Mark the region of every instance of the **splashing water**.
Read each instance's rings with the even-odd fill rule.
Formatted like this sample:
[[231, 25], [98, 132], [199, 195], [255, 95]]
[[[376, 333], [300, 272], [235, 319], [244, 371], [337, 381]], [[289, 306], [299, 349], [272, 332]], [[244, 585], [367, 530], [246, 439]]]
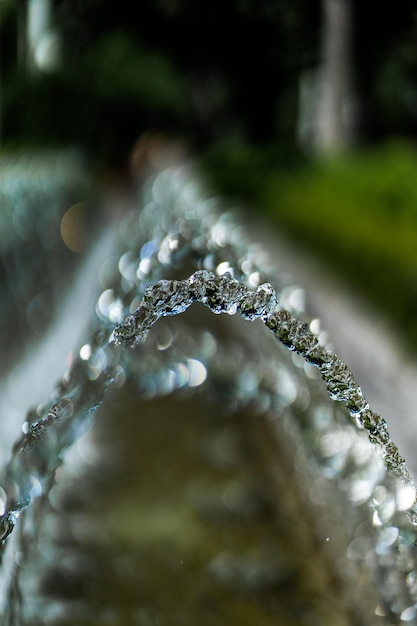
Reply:
[[183, 313], [193, 302], [202, 302], [215, 314], [225, 313], [232, 314], [239, 313], [243, 319], [250, 321], [260, 318], [284, 346], [305, 358], [307, 362], [317, 367], [325, 381], [330, 398], [345, 403], [351, 417], [355, 419], [359, 425], [368, 431], [371, 442], [376, 445], [390, 474], [412, 485], [412, 478], [395, 444], [390, 439], [385, 421], [371, 410], [347, 365], [331, 352], [322, 346], [307, 324], [300, 321], [287, 310], [276, 311], [278, 303], [275, 292], [269, 283], [260, 285], [254, 293], [250, 291], [227, 272], [220, 277], [204, 269], [191, 275], [189, 279], [181, 281], [162, 280], [146, 289], [141, 305], [123, 323], [117, 326], [112, 336], [117, 345], [134, 347], [145, 340], [151, 327], [159, 318]]
[[[315, 482], [325, 489], [330, 484], [344, 503], [344, 531], [348, 537], [347, 557], [352, 571], [345, 574], [353, 588], [357, 576], [365, 571], [375, 586], [376, 605], [372, 617], [384, 624], [413, 622], [417, 600], [415, 544], [417, 521], [414, 484], [403, 459], [389, 436], [385, 421], [372, 411], [347, 366], [320, 342], [313, 325], [307, 322], [291, 287], [280, 277], [264, 249], [249, 241], [245, 230], [232, 214], [224, 211], [219, 200], [205, 197], [193, 173], [184, 168], [171, 168], [160, 173], [144, 186], [141, 212], [129, 214], [120, 226], [120, 250], [104, 264], [100, 274], [101, 290], [87, 340], [80, 348], [70, 368], [56, 386], [49, 402], [28, 413], [22, 432], [1, 475], [1, 521], [4, 564], [12, 550], [21, 557], [9, 560], [7, 576], [3, 576], [3, 600], [2, 613], [7, 623], [27, 623], [46, 608], [35, 603], [36, 590], [28, 592], [29, 601], [21, 591], [26, 572], [21, 562], [30, 559], [42, 518], [42, 504], [50, 493], [59, 467], [65, 462], [67, 450], [87, 431], [108, 390], [122, 387], [127, 379], [134, 382], [138, 395], [157, 397], [186, 387], [191, 391], [207, 384], [215, 395], [221, 377], [232, 381], [229, 401], [235, 408], [257, 402], [263, 415], [295, 420], [287, 429], [296, 428], [308, 451], [306, 460], [314, 469]], [[246, 321], [262, 320], [264, 328], [255, 324], [246, 331], [246, 367], [231, 354], [228, 358], [212, 335], [193, 330], [175, 338], [171, 331], [153, 338], [151, 328], [162, 318], [184, 313], [194, 303], [202, 303], [214, 314], [238, 315]], [[276, 356], [262, 333], [265, 328], [293, 353], [292, 365], [276, 345]], [[333, 404], [321, 395], [313, 370], [319, 371]], [[299, 419], [308, 410], [309, 422]], [[172, 275], [189, 277], [172, 281]], [[249, 350], [255, 355], [250, 362]], [[304, 486], [314, 492], [313, 485]]]

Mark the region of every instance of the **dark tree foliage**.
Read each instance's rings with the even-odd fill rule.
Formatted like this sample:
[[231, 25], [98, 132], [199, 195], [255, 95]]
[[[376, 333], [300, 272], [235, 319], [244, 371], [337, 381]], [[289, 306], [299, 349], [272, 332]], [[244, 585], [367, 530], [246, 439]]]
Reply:
[[92, 150], [125, 152], [141, 131], [149, 128], [184, 134], [200, 147], [220, 137], [233, 134], [247, 140], [258, 142], [272, 141], [280, 138], [293, 141], [297, 112], [295, 106], [288, 112], [282, 102], [295, 102], [300, 72], [317, 63], [317, 56], [320, 12], [318, 0], [225, 0], [221, 2], [210, 0], [143, 0], [139, 3], [116, 3], [112, 0], [55, 0], [55, 15], [63, 41], [63, 64], [59, 75], [39, 78], [35, 81], [17, 80], [14, 89], [15, 98], [26, 103], [29, 93], [34, 110], [25, 110], [26, 104], [10, 113], [14, 133], [54, 135], [57, 140], [81, 141]]
[[363, 140], [372, 142], [381, 140], [392, 134], [417, 137], [417, 6], [414, 0], [403, 0], [395, 5], [374, 0], [368, 0], [365, 4], [360, 0], [352, 0], [354, 15], [353, 44], [355, 76], [361, 111]]
[[[26, 5], [23, 1], [8, 3], [8, 14], [0, 26], [3, 86], [3, 138], [12, 142], [43, 141], [80, 144], [97, 157], [125, 156], [141, 132], [149, 129], [184, 136], [197, 148], [204, 148], [220, 140], [232, 140], [261, 147], [272, 143], [295, 148], [299, 82], [303, 72], [318, 67], [320, 54], [321, 0], [143, 0], [131, 3], [116, 3], [112, 0], [54, 0], [53, 16], [62, 39], [62, 63], [58, 73], [33, 75], [18, 67], [16, 51], [16, 12]], [[417, 35], [414, 0], [404, 0], [396, 6], [371, 0], [366, 3], [351, 0], [353, 9], [353, 64], [362, 124], [363, 141], [379, 140], [389, 134], [417, 135]]]

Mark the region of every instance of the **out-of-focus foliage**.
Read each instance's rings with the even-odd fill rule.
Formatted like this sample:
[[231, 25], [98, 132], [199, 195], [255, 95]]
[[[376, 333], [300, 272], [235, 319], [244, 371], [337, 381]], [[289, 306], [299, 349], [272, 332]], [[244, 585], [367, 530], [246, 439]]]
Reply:
[[403, 326], [413, 345], [417, 350], [417, 327], [415, 323], [415, 312], [417, 308], [417, 151], [413, 145], [402, 142], [389, 142], [378, 149], [370, 149], [348, 155], [343, 158], [317, 162], [304, 167], [295, 174], [270, 176], [265, 186], [264, 208], [274, 222], [323, 260], [327, 267], [348, 278], [351, 284]]
[[394, 7], [389, 3], [382, 3], [375, 0], [368, 0], [365, 11], [362, 0], [352, 0], [353, 12], [353, 61], [356, 87], [358, 98], [362, 138], [368, 142], [383, 139], [391, 135], [417, 136], [417, 56], [416, 49], [417, 27], [417, 8], [414, 0], [405, 0]]
[[268, 174], [271, 174], [277, 170], [277, 163], [281, 164], [279, 170], [292, 171], [305, 162], [300, 153], [294, 146], [272, 142], [265, 144], [260, 147], [255, 144], [246, 142], [238, 137], [230, 137], [211, 144], [203, 153], [200, 160], [211, 182], [225, 193], [226, 195], [239, 198], [245, 205], [257, 206], [260, 200], [261, 191]]
[[417, 327], [415, 323], [415, 312], [417, 308], [417, 151], [414, 145], [403, 140], [391, 140], [377, 147], [359, 150], [343, 156], [313, 161], [302, 160], [288, 153], [280, 162], [287, 164], [278, 170], [273, 166], [274, 156], [272, 147], [269, 152], [239, 147], [238, 143], [212, 148], [205, 156], [204, 162], [214, 183], [248, 206], [253, 207], [294, 241], [323, 261], [326, 267], [338, 277], [343, 276], [357, 292], [397, 322], [397, 326], [404, 330], [405, 339], [417, 350]]
[[[220, 3], [213, 0], [148, 0], [119, 6], [109, 0], [56, 0], [52, 5], [52, 25], [58, 34], [61, 45], [61, 62], [54, 72], [42, 75], [27, 70], [23, 25], [27, 3], [5, 0], [1, 3], [0, 42], [1, 53], [3, 140], [20, 144], [30, 142], [77, 143], [103, 158], [128, 152], [140, 133], [150, 129], [186, 136], [197, 149], [219, 140], [239, 136], [243, 142], [263, 146], [275, 142], [296, 150], [300, 79], [306, 72], [318, 70], [320, 62], [322, 13], [320, 0], [225, 0]], [[371, 0], [365, 12], [360, 0], [350, 0], [353, 15], [352, 38], [352, 63], [362, 142], [376, 141], [392, 134], [417, 135], [417, 98], [416, 9], [413, 0], [404, 0], [396, 7]]]
[[[56, 0], [53, 4], [53, 21], [61, 40], [61, 65], [49, 73], [30, 72], [25, 65], [19, 30], [25, 3], [2, 0], [0, 34], [2, 89], [2, 145], [78, 144], [98, 162], [125, 166], [130, 150], [142, 133], [149, 130], [182, 137], [203, 155], [203, 162], [221, 189], [265, 210], [275, 221], [329, 261], [384, 306], [390, 305], [408, 321], [417, 301], [415, 220], [416, 192], [414, 151], [401, 143], [327, 162], [308, 163], [297, 142], [300, 80], [306, 72], [314, 73], [320, 66], [321, 1], [317, 0], [199, 0], [148, 0], [119, 6], [109, 0]], [[352, 61], [355, 91], [360, 117], [360, 145], [378, 144], [393, 135], [417, 139], [417, 23], [415, 1], [405, 0], [395, 7], [371, 0], [364, 11], [360, 0], [352, 0]], [[391, 289], [402, 297], [386, 298]]]
[[160, 0], [156, 2], [149, 0], [120, 7], [109, 1], [58, 0], [54, 5], [54, 18], [61, 40], [61, 64], [57, 72], [41, 75], [25, 71], [13, 50], [18, 48], [17, 11], [1, 29], [10, 36], [2, 45], [8, 49], [3, 65], [4, 117], [4, 140], [25, 142], [33, 141], [78, 143], [87, 148], [95, 158], [126, 154], [142, 132], [150, 129], [186, 137], [194, 147], [200, 148], [218, 138], [238, 134], [248, 142], [261, 142], [277, 139], [293, 143], [297, 121], [297, 94], [300, 73], [318, 64], [319, 2], [272, 0], [258, 2], [230, 0], [221, 3], [205, 0], [198, 2]]
[[[126, 155], [139, 134], [149, 129], [184, 136], [197, 148], [237, 137], [245, 144], [265, 148], [269, 159], [269, 145], [274, 142], [280, 146], [274, 153], [280, 165], [288, 150], [296, 152], [300, 78], [306, 73], [317, 70], [320, 62], [321, 0], [226, 0], [220, 3], [210, 0], [149, 0], [119, 6], [108, 0], [55, 0], [52, 10], [52, 25], [59, 35], [61, 46], [61, 63], [54, 71], [44, 74], [28, 72], [22, 25], [27, 4], [3, 0], [1, 7], [0, 40], [1, 53], [3, 141], [15, 143], [77, 143], [101, 159]], [[395, 9], [372, 0], [365, 12], [359, 0], [351, 0], [353, 19], [352, 63], [362, 142], [375, 141], [393, 133], [417, 136], [416, 35], [415, 2], [405, 0]]]
[[5, 89], [5, 135], [16, 142], [31, 143], [75, 144], [83, 147], [98, 159], [114, 162], [123, 157], [139, 134], [146, 128], [161, 128], [175, 132], [183, 125], [189, 112], [185, 81], [166, 56], [144, 49], [134, 40], [121, 33], [111, 33], [88, 48], [80, 66], [69, 64], [63, 72], [43, 75], [23, 76], [18, 72], [13, 74]]

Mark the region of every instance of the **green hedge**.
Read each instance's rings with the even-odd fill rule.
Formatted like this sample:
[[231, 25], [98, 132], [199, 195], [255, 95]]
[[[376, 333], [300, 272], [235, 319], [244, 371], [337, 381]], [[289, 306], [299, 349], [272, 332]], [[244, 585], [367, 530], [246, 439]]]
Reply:
[[392, 140], [383, 145], [354, 152], [337, 158], [307, 161], [292, 153], [288, 155], [272, 146], [257, 149], [236, 141], [213, 147], [203, 161], [215, 182], [228, 194], [239, 196], [241, 202], [251, 205], [297, 244], [315, 254], [336, 276], [345, 281], [377, 307], [395, 324], [403, 328], [405, 340], [417, 351], [417, 197], [417, 151], [410, 143]]
[[305, 166], [295, 173], [282, 175], [267, 175], [260, 204], [272, 220], [295, 240], [319, 256], [332, 270], [350, 281], [351, 285], [371, 300], [397, 324], [401, 325], [413, 347], [417, 350], [417, 321], [415, 317], [417, 310], [417, 151], [405, 142], [390, 142], [383, 146], [331, 160], [317, 162]]

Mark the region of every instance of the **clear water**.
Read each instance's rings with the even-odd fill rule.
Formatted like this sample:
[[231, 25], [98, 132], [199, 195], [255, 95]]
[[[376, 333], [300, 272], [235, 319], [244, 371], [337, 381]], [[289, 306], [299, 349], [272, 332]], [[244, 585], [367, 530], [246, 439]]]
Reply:
[[[77, 615], [77, 623], [185, 624], [196, 619], [214, 623], [217, 616], [204, 606], [185, 609], [189, 601], [158, 606], [155, 598], [150, 599], [146, 572], [138, 572], [124, 553], [139, 589], [137, 603], [122, 597], [107, 606], [106, 598], [89, 591], [88, 578], [109, 591], [122, 588], [116, 566], [113, 586], [99, 572], [100, 555], [109, 547], [99, 528], [109, 528], [108, 510], [115, 510], [118, 528], [130, 527], [131, 514], [114, 493], [129, 491], [133, 478], [121, 472], [123, 452], [116, 453], [124, 414], [137, 413], [136, 421], [145, 423], [151, 415], [162, 431], [161, 439], [141, 451], [140, 438], [147, 439], [147, 430], [141, 431], [133, 447], [148, 460], [142, 471], [158, 484], [176, 439], [182, 448], [184, 435], [174, 426], [185, 420], [190, 433], [203, 448], [213, 435], [223, 437], [224, 420], [212, 415], [225, 414], [234, 434], [214, 447], [216, 474], [254, 440], [248, 433], [243, 446], [235, 416], [250, 414], [255, 433], [266, 432], [255, 458], [269, 458], [261, 476], [273, 476], [273, 485], [265, 478], [267, 500], [286, 509], [296, 530], [291, 545], [303, 542], [310, 532], [323, 543], [317, 553], [311, 538], [305, 558], [318, 563], [330, 545], [321, 593], [327, 599], [328, 623], [414, 623], [417, 598], [415, 548], [417, 516], [414, 485], [404, 461], [389, 436], [384, 419], [372, 411], [347, 366], [320, 342], [315, 327], [301, 307], [295, 291], [272, 263], [265, 247], [252, 242], [240, 218], [225, 210], [220, 200], [206, 195], [194, 173], [183, 166], [158, 172], [138, 193], [137, 204], [119, 223], [117, 245], [98, 272], [99, 291], [86, 338], [72, 355], [72, 362], [45, 403], [29, 411], [1, 477], [2, 518], [2, 612], [4, 624], [67, 624]], [[251, 538], [254, 548], [248, 555], [243, 547], [218, 552], [207, 540], [191, 553], [207, 554], [207, 561], [195, 568], [211, 578], [210, 597], [223, 607], [225, 588], [233, 598], [248, 595], [248, 606], [233, 606], [242, 625], [252, 609], [255, 623], [280, 623], [280, 610], [271, 598], [289, 574], [288, 566], [279, 565], [288, 531], [277, 526], [275, 513]], [[188, 508], [164, 508], [174, 484], [162, 498], [148, 498], [144, 478], [144, 506], [134, 518], [146, 537], [157, 535], [154, 552], [147, 555], [150, 564], [156, 563], [168, 532], [180, 542], [209, 533], [191, 520]], [[237, 480], [235, 487], [223, 486], [222, 506], [244, 517], [259, 500], [260, 486], [242, 503], [238, 496], [248, 485]], [[70, 500], [78, 490], [79, 510], [96, 511], [94, 530], [88, 531], [88, 515], [84, 515], [84, 532], [73, 511], [65, 542], [61, 536], [65, 527], [65, 489]], [[88, 494], [105, 456], [115, 477], [96, 500]], [[89, 438], [99, 418], [113, 424], [104, 449]], [[326, 623], [326, 611], [310, 610], [310, 618], [288, 614], [286, 623]], [[90, 531], [97, 543], [97, 554], [84, 559], [76, 547]], [[258, 551], [265, 534], [282, 540], [279, 549], [273, 541], [265, 550], [276, 556], [268, 559]], [[193, 423], [211, 406], [205, 427], [205, 437], [200, 437]], [[81, 584], [74, 574], [86, 567], [89, 574]], [[64, 544], [63, 572], [55, 568]], [[239, 538], [241, 520], [236, 522], [231, 537]], [[159, 457], [157, 473], [147, 452]], [[112, 568], [122, 558], [119, 553], [111, 555]], [[175, 456], [172, 473], [184, 462]], [[340, 595], [340, 605], [331, 604], [333, 595]], [[137, 431], [128, 419], [126, 433]], [[192, 582], [188, 574], [183, 583], [189, 589]], [[211, 313], [225, 317], [221, 325]], [[299, 568], [308, 579], [308, 565]], [[187, 400], [188, 405], [175, 402], [175, 397]], [[290, 459], [284, 460], [286, 449], [292, 450]], [[149, 581], [157, 576], [150, 566]], [[210, 492], [211, 483], [198, 493]], [[364, 594], [356, 581], [367, 586]], [[136, 475], [136, 460], [130, 475]]]

